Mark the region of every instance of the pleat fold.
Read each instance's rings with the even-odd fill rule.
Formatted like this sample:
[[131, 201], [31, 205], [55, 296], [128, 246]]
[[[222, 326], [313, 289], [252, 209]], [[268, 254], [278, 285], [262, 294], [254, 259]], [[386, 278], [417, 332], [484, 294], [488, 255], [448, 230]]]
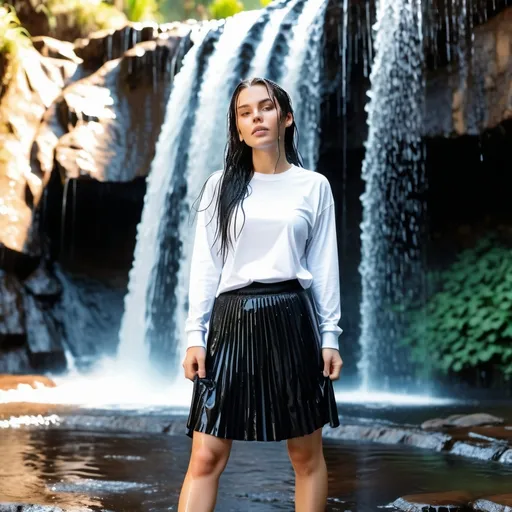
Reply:
[[206, 379], [195, 378], [186, 434], [192, 437], [194, 430], [223, 438], [239, 440], [278, 441], [309, 434], [326, 424], [336, 428], [339, 422], [332, 381], [324, 376], [318, 328], [314, 314], [314, 307], [308, 290], [297, 289], [297, 280], [287, 282], [291, 291], [286, 291], [287, 283], [277, 283], [252, 290], [243, 289], [225, 293], [216, 298], [212, 312], [207, 343], [206, 366]]

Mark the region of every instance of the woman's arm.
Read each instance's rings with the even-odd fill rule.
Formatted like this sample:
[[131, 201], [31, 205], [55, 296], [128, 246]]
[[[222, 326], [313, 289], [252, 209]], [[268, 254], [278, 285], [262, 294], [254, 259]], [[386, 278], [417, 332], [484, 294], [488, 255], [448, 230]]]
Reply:
[[339, 350], [338, 339], [343, 330], [338, 326], [341, 316], [339, 274], [335, 211], [334, 203], [330, 184], [326, 181], [322, 203], [323, 207], [317, 216], [306, 250], [306, 257], [309, 270], [313, 277], [311, 289], [315, 303], [321, 335], [321, 347]]
[[217, 171], [209, 179], [206, 184], [197, 215], [197, 221], [191, 263], [189, 286], [189, 308], [185, 326], [185, 330], [187, 337], [187, 348], [196, 346], [206, 347], [205, 334], [207, 330], [206, 325], [210, 319], [211, 313], [222, 271], [222, 257], [217, 253], [220, 246], [220, 239], [214, 244], [217, 223], [216, 214], [216, 195], [220, 184], [218, 184], [221, 171]]

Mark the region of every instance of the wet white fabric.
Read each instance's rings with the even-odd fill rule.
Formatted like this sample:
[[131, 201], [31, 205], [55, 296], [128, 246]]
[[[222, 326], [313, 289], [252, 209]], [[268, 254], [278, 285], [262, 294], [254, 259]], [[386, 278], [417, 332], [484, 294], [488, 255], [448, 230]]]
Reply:
[[292, 279], [297, 279], [304, 289], [311, 287], [321, 334], [321, 347], [338, 349], [338, 338], [342, 331], [338, 324], [340, 320], [340, 294], [334, 201], [329, 181], [322, 174], [293, 165], [289, 170], [278, 174], [255, 173], [249, 184], [248, 192], [231, 224], [233, 246], [229, 250], [224, 265], [220, 252], [220, 235], [215, 242], [217, 221], [216, 202], [223, 170], [214, 172], [208, 180], [198, 209], [189, 280], [189, 308], [185, 326], [187, 337], [187, 347], [206, 346], [209, 322], [215, 298], [223, 292], [240, 288], [255, 282], [269, 283]]

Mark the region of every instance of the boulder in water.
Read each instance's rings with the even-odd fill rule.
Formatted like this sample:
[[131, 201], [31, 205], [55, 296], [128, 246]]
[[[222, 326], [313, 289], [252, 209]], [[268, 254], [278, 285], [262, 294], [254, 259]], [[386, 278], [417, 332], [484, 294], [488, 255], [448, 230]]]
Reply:
[[391, 505], [399, 510], [407, 512], [422, 512], [426, 510], [431, 511], [448, 511], [453, 512], [467, 510], [468, 503], [474, 496], [464, 491], [451, 491], [449, 492], [429, 493], [404, 496], [394, 501]]
[[55, 382], [50, 378], [43, 375], [18, 375], [0, 374], [0, 390], [8, 390], [17, 389], [19, 385], [28, 385], [35, 389], [42, 386], [51, 388], [56, 387]]

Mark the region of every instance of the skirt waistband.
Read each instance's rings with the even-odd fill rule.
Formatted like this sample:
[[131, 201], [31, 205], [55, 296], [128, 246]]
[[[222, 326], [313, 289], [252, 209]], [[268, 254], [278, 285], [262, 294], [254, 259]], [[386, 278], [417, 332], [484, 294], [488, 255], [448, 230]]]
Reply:
[[290, 280], [268, 283], [264, 283], [256, 281], [244, 287], [224, 292], [219, 295], [232, 295], [230, 294], [239, 295], [266, 294], [300, 291], [304, 290], [298, 279], [292, 279]]

